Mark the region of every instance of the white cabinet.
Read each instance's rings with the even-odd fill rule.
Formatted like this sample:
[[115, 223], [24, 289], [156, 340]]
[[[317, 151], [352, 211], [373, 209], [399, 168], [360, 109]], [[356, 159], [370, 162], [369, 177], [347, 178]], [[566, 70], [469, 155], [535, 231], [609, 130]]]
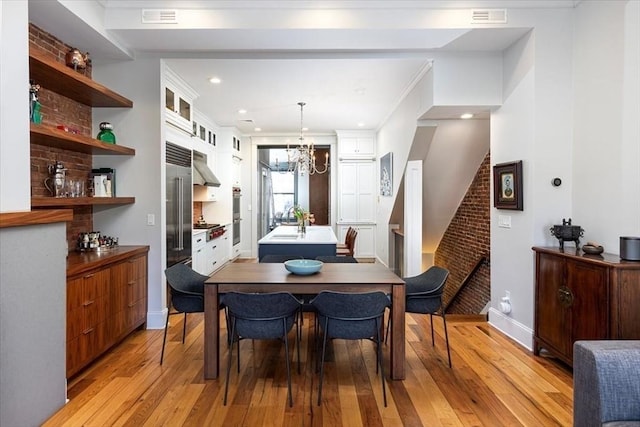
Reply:
[[209, 274], [208, 271], [206, 253], [206, 234], [204, 230], [202, 232], [198, 232], [193, 234], [192, 245], [192, 266], [195, 271], [201, 274]]
[[375, 162], [371, 160], [367, 161], [343, 161], [339, 162], [338, 173], [338, 197], [339, 201], [338, 212], [338, 223], [375, 223], [376, 219], [375, 205], [376, 195], [376, 177]]
[[193, 145], [195, 150], [202, 151], [216, 151], [217, 143], [217, 137], [218, 129], [211, 119], [210, 119], [198, 110], [194, 110], [193, 115], [192, 128], [194, 143]]
[[176, 74], [172, 70], [165, 66], [164, 71], [164, 84], [165, 114], [165, 121], [189, 133], [193, 132], [192, 118], [193, 112], [193, 100], [199, 96], [193, 89]]
[[372, 224], [371, 225], [355, 224], [340, 224], [338, 231], [338, 240], [344, 242], [347, 231], [349, 227], [353, 227], [357, 232], [354, 252], [354, 256], [358, 258], [371, 258], [375, 257], [375, 242], [376, 226]]
[[338, 141], [338, 151], [340, 159], [347, 158], [375, 158], [375, 136], [372, 132], [348, 131], [337, 131]]
[[241, 159], [235, 155], [233, 155], [232, 158], [232, 186], [235, 187], [241, 188]]
[[207, 262], [208, 274], [211, 274], [223, 266], [229, 259], [229, 250], [230, 234], [228, 228], [226, 233], [207, 242], [205, 250]]

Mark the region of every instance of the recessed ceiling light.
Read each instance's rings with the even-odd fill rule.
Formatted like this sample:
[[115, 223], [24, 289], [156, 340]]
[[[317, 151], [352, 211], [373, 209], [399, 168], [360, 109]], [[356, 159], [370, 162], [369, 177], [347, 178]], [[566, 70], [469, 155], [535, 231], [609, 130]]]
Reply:
[[362, 122], [360, 122], [356, 125], [359, 127], [364, 127], [364, 123]]
[[460, 116], [461, 119], [469, 119], [473, 118], [474, 115], [471, 113], [465, 113]]
[[306, 127], [304, 127], [303, 126], [302, 131], [307, 131], [310, 129]]
[[238, 112], [240, 114], [246, 114], [247, 112], [247, 110], [245, 109], [239, 109]]
[[255, 129], [254, 127], [254, 131], [259, 132], [262, 130], [260, 127], [256, 127]]
[[219, 84], [221, 83], [221, 79], [218, 77], [211, 77], [209, 80], [210, 83], [215, 84]]

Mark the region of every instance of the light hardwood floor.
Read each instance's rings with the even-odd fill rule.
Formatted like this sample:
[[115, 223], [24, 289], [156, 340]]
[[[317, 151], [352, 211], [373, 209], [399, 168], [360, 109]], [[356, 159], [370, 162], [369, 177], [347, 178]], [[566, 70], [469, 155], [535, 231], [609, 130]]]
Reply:
[[431, 346], [428, 315], [407, 315], [407, 376], [405, 381], [387, 381], [388, 408], [383, 407], [380, 377], [376, 375], [375, 345], [367, 341], [336, 341], [331, 344], [326, 367], [322, 406], [316, 406], [318, 380], [313, 359], [314, 353], [309, 338], [313, 323], [311, 317], [305, 318], [303, 341], [301, 345], [302, 374], [293, 373], [294, 408], [288, 407], [284, 347], [280, 341], [242, 341], [241, 346], [241, 362], [240, 375], [233, 365], [228, 406], [223, 406], [226, 352], [222, 353], [221, 376], [218, 380], [203, 380], [203, 315], [188, 315], [186, 342], [181, 344], [182, 316], [173, 316], [163, 366], [159, 364], [163, 330], [152, 330], [136, 332], [69, 383], [69, 403], [46, 422], [45, 426], [121, 426], [399, 426], [570, 426], [572, 422], [572, 376], [570, 370], [552, 359], [536, 357], [484, 322], [455, 321], [453, 317], [448, 321], [453, 368], [448, 367], [441, 318], [435, 316], [436, 346]]

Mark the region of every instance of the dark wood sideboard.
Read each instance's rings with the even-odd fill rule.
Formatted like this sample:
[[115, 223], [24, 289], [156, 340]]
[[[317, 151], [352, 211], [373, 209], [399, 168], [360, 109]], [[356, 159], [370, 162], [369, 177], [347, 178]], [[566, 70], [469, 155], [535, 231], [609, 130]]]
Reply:
[[534, 354], [539, 355], [542, 349], [566, 363], [573, 366], [573, 343], [578, 340], [619, 339], [640, 339], [640, 262], [621, 261], [618, 255], [604, 253], [600, 255], [589, 255], [573, 248], [562, 250], [558, 248], [534, 247], [536, 276], [535, 301]]
[[71, 377], [129, 334], [139, 328], [146, 328], [147, 302], [147, 284], [148, 246], [120, 246], [108, 251], [98, 252], [70, 252], [67, 261], [67, 378]]

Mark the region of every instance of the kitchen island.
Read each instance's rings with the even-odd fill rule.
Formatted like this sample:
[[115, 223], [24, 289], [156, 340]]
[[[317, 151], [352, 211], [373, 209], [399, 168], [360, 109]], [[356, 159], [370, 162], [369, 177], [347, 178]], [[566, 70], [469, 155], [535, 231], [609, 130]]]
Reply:
[[332, 256], [336, 255], [337, 238], [333, 230], [330, 226], [314, 226], [306, 227], [306, 233], [300, 234], [297, 226], [280, 226], [275, 229], [258, 241], [259, 248], [258, 253], [259, 261], [267, 254], [282, 255], [297, 255], [304, 258], [313, 259], [318, 256], [323, 255], [328, 255]]

